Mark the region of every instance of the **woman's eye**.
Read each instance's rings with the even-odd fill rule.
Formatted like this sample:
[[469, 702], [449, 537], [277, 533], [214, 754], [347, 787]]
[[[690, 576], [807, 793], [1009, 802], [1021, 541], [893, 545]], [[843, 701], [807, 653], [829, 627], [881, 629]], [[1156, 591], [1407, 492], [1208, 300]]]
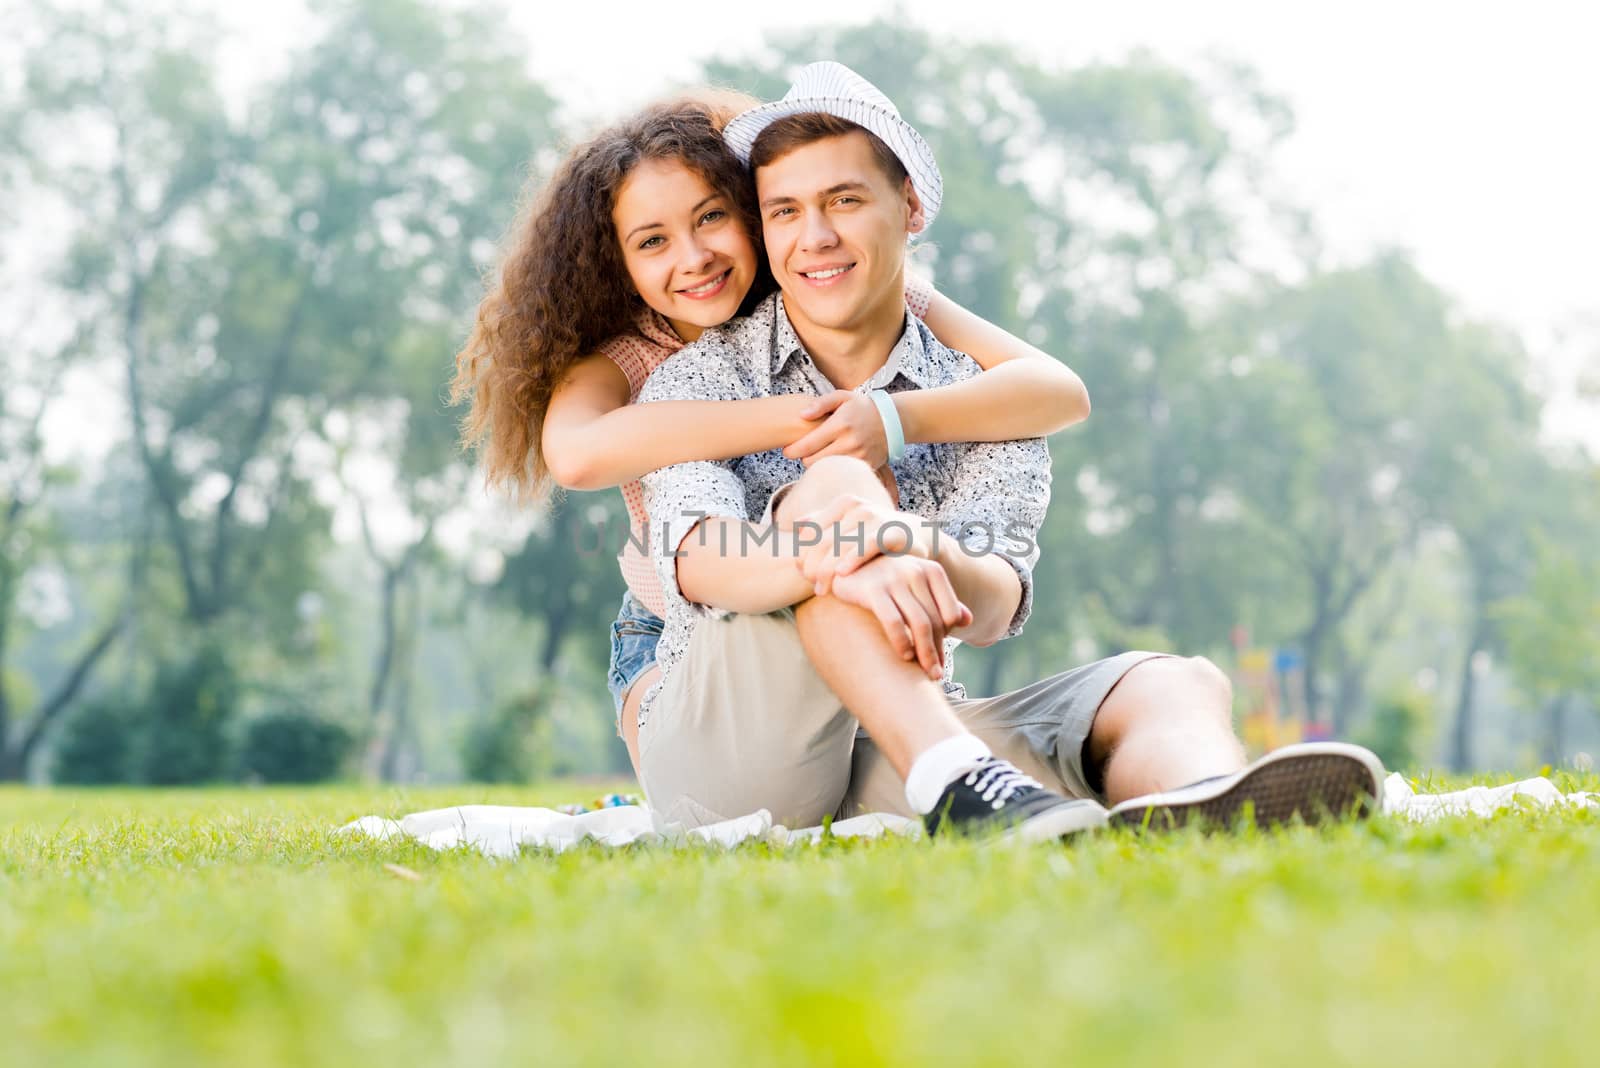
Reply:
[[660, 235], [654, 235], [643, 240], [638, 247], [643, 250], [657, 247], [665, 241]]
[[700, 221], [702, 225], [711, 222], [717, 221], [725, 217], [726, 212], [720, 209], [712, 209], [702, 216]]

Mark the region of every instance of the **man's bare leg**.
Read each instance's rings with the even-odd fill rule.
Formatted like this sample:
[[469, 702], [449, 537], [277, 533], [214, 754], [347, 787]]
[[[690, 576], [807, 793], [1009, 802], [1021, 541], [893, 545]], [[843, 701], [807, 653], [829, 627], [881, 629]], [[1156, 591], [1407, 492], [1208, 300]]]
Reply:
[[917, 756], [943, 740], [970, 732], [958, 721], [940, 685], [929, 679], [917, 662], [904, 660], [894, 651], [876, 618], [866, 611], [830, 596], [812, 598], [795, 607], [796, 621], [802, 644], [814, 667], [844, 705], [860, 721], [904, 782]]
[[1196, 819], [1225, 826], [1249, 811], [1259, 827], [1281, 825], [1297, 819], [1313, 824], [1330, 815], [1367, 814], [1378, 809], [1383, 771], [1377, 756], [1358, 746], [1329, 742], [1287, 745], [1246, 766], [1243, 750], [1231, 727], [1231, 687], [1226, 676], [1208, 660], [1165, 658], [1146, 661], [1129, 671], [1103, 702], [1091, 733], [1088, 758], [1104, 769], [1105, 791], [1113, 806], [1112, 821], [1130, 827], [1181, 827]]
[[1091, 732], [1087, 755], [1094, 766], [1103, 768], [1104, 793], [1111, 804], [1241, 770], [1246, 756], [1231, 724], [1232, 686], [1227, 676], [1207, 659], [1163, 657], [1137, 664], [1117, 683], [1100, 707]]
[[[1000, 831], [1013, 842], [1048, 842], [1104, 825], [1108, 817], [1104, 808], [1090, 800], [1069, 800], [1043, 788], [1005, 760], [999, 759], [960, 722], [937, 680], [944, 629], [972, 622], [972, 614], [956, 601], [946, 572], [933, 562], [890, 558], [870, 561], [857, 573], [833, 580], [832, 591], [795, 605], [796, 631], [812, 669], [869, 734], [902, 781], [911, 810], [922, 813], [931, 834]], [[865, 463], [838, 456], [817, 462], [779, 503], [774, 513], [776, 525], [793, 528], [804, 515], [847, 503], [845, 497], [887, 508], [891, 495]], [[885, 630], [900, 621], [911, 625], [920, 658], [905, 656], [898, 647], [900, 635]], [[883, 618], [861, 605], [888, 593], [901, 614]]]
[[[940, 685], [929, 678], [916, 660], [906, 660], [894, 649], [877, 619], [864, 609], [829, 596], [810, 598], [795, 607], [797, 626], [804, 648], [816, 669], [845, 706], [860, 721], [904, 781], [916, 757], [944, 739], [969, 733], [952, 711]], [[841, 495], [850, 494], [871, 502], [891, 504], [889, 492], [866, 465], [854, 460], [829, 458], [816, 463], [782, 500], [774, 516], [780, 526], [791, 526], [801, 516], [820, 509]]]

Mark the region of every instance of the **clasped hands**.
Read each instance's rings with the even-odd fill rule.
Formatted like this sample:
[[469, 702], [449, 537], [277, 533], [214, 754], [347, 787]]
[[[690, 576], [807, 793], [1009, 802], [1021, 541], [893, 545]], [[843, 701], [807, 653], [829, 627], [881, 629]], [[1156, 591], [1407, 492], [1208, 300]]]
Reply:
[[888, 463], [888, 443], [882, 416], [869, 394], [848, 390], [835, 390], [817, 398], [800, 413], [802, 419], [820, 424], [783, 450], [785, 457], [800, 460], [808, 468], [819, 458], [836, 455], [853, 456], [864, 460], [875, 470], [881, 469]]

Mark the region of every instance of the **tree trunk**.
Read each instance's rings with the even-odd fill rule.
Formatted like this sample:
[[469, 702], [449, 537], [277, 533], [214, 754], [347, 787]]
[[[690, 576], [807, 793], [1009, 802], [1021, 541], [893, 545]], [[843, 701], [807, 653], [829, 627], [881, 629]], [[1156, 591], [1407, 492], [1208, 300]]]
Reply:
[[380, 765], [380, 774], [384, 782], [395, 782], [411, 778], [416, 763], [406, 759], [415, 748], [414, 729], [410, 713], [418, 634], [422, 625], [421, 592], [414, 575], [407, 578], [409, 607], [396, 647], [396, 660], [400, 666], [391, 703], [392, 714]]
[[[7, 781], [15, 777], [9, 771], [4, 759], [10, 748], [11, 711], [9, 695], [6, 686], [7, 665], [9, 657], [10, 623], [15, 596], [16, 568], [9, 559], [0, 557], [0, 781]], [[21, 512], [21, 499], [13, 499], [5, 517], [6, 521], [0, 528], [0, 541], [8, 537], [11, 523]]]
[[1475, 684], [1474, 660], [1487, 640], [1487, 623], [1484, 609], [1480, 606], [1471, 632], [1471, 636], [1463, 659], [1450, 762], [1453, 771], [1463, 772], [1472, 768], [1472, 739], [1475, 703]]
[[1322, 664], [1329, 624], [1326, 618], [1323, 606], [1319, 603], [1312, 623], [1299, 637], [1303, 659], [1301, 685], [1305, 711], [1309, 723], [1319, 723], [1323, 721], [1323, 711], [1320, 693], [1322, 674]]
[[542, 673], [548, 675], [552, 673], [560, 653], [567, 631], [571, 614], [570, 606], [563, 605], [560, 610], [546, 616], [545, 621], [546, 626], [541, 658]]
[[1558, 768], [1563, 765], [1567, 748], [1566, 741], [1566, 708], [1569, 701], [1569, 695], [1563, 694], [1550, 699], [1545, 705], [1545, 762], [1553, 768]]
[[19, 781], [23, 779], [34, 755], [43, 741], [49, 728], [71, 704], [88, 681], [98, 663], [114, 644], [127, 620], [126, 611], [119, 611], [102, 629], [93, 642], [76, 660], [51, 695], [38, 706], [14, 745], [7, 736], [0, 735], [0, 781]]
[[380, 623], [380, 643], [373, 670], [373, 678], [369, 693], [369, 724], [375, 732], [379, 725], [394, 665], [396, 638], [396, 589], [401, 576], [399, 568], [380, 564], [384, 571], [380, 593], [379, 619]]
[[1335, 739], [1347, 738], [1356, 710], [1364, 703], [1366, 678], [1363, 670], [1348, 665], [1338, 673], [1338, 682], [1332, 707], [1332, 734]]

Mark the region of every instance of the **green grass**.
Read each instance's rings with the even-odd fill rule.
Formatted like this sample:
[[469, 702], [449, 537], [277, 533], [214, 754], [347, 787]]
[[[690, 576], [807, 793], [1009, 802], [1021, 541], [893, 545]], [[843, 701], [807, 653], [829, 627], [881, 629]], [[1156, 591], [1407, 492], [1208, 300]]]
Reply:
[[[596, 788], [554, 785], [534, 792], [457, 787], [399, 792], [354, 788], [172, 792], [0, 791], [0, 1064], [217, 1065], [780, 1064], [1314, 1064], [1417, 1065], [1595, 1064], [1600, 1058], [1600, 817], [1528, 810], [1417, 827], [1391, 821], [1271, 834], [1104, 836], [1069, 847], [1000, 852], [954, 842], [835, 843], [786, 853], [750, 845], [729, 853], [651, 849], [526, 856], [511, 862], [332, 835], [348, 818], [476, 801], [523, 804], [587, 797]], [[1594, 776], [1564, 787], [1600, 789]]]

